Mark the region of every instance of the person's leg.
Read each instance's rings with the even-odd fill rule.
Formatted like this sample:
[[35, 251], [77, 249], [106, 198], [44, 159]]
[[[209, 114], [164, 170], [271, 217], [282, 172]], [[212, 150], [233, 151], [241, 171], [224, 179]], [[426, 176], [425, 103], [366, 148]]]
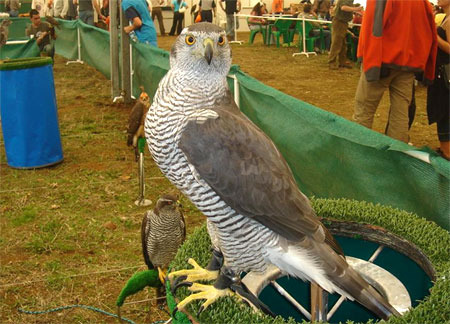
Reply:
[[158, 20], [159, 27], [161, 36], [165, 36], [165, 30], [163, 20], [162, 11], [160, 7], [157, 8], [156, 7], [154, 13], [152, 13], [152, 18], [154, 22], [155, 20], [153, 17], [154, 14]]
[[324, 50], [329, 51], [330, 51], [331, 43], [331, 34], [330, 30], [325, 30], [325, 29], [321, 32], [323, 32], [324, 44]]
[[79, 21], [80, 19], [83, 23], [87, 23], [87, 16], [86, 11], [79, 11]]
[[177, 31], [177, 35], [180, 35], [183, 28], [184, 13], [180, 13], [179, 16], [178, 26]]
[[169, 33], [170, 36], [173, 36], [175, 33], [177, 21], [177, 12], [174, 12], [173, 19], [173, 21], [171, 29]]
[[[318, 39], [316, 39], [314, 43], [314, 47], [315, 51], [317, 51], [321, 49], [321, 41], [319, 37]], [[320, 30], [318, 29], [312, 29], [310, 32], [310, 36], [315, 37], [320, 36]]]
[[48, 44], [44, 46], [42, 50], [42, 54], [44, 54], [44, 55], [52, 58], [53, 59], [54, 59], [55, 49], [53, 44]]
[[234, 28], [233, 21], [233, 15], [228, 15], [227, 13], [226, 18], [227, 21], [226, 26], [226, 34], [229, 39], [232, 39], [234, 37], [233, 28]]
[[343, 30], [342, 33], [342, 42], [339, 54], [338, 62], [339, 60], [339, 66], [342, 67], [346, 66], [347, 58], [347, 38], [346, 40], [347, 32], [347, 28], [348, 26], [346, 24], [344, 32]]
[[202, 21], [204, 21], [212, 23], [212, 11], [210, 10], [206, 10], [208, 11], [202, 11]]
[[[345, 38], [345, 33], [347, 24], [336, 19], [333, 19], [332, 26], [331, 46], [328, 61], [330, 68], [337, 69], [338, 67], [338, 57], [340, 53], [344, 38]], [[344, 29], [344, 34], [343, 32]]]
[[407, 72], [396, 70], [391, 70], [392, 80], [389, 86], [390, 102], [390, 109], [388, 121], [388, 126], [386, 130], [386, 135], [406, 143], [409, 143], [408, 126], [409, 119], [408, 114], [408, 110], [412, 97], [412, 85], [414, 78], [414, 72]]
[[368, 128], [372, 128], [374, 115], [376, 111], [384, 92], [387, 88], [386, 80], [378, 81], [368, 82], [363, 71], [361, 71], [361, 75], [358, 84], [355, 96], [355, 108], [353, 117], [357, 123], [364, 126]]
[[437, 132], [440, 144], [440, 147], [441, 155], [448, 160], [450, 160], [450, 120], [448, 114], [446, 116], [437, 122]]
[[92, 26], [95, 26], [94, 21], [94, 14], [92, 10], [88, 10], [90, 11], [86, 11], [86, 24], [88, 24]]

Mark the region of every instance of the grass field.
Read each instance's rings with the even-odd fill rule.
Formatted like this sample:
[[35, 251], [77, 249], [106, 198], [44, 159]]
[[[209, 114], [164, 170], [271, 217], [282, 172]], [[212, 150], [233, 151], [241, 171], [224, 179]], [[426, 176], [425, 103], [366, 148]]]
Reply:
[[[136, 207], [134, 201], [138, 195], [137, 164], [134, 160], [134, 153], [126, 144], [126, 129], [128, 116], [131, 106], [111, 104], [110, 93], [110, 83], [98, 72], [86, 65], [64, 65], [65, 60], [57, 56], [54, 70], [60, 128], [64, 157], [64, 162], [53, 167], [33, 170], [18, 170], [7, 167], [4, 149], [1, 150], [0, 226], [1, 230], [0, 249], [0, 323], [73, 323], [116, 322], [103, 315], [79, 309], [44, 315], [22, 315], [17, 312], [18, 306], [31, 311], [72, 304], [85, 304], [98, 307], [115, 313], [115, 300], [126, 280], [135, 272], [145, 268], [141, 255], [140, 238], [140, 226], [145, 207]], [[150, 156], [146, 153], [146, 197], [154, 201], [169, 188], [169, 184], [152, 162]], [[123, 315], [144, 322], [168, 318], [167, 314], [154, 308], [147, 316], [149, 302], [123, 306]], [[204, 219], [184, 199], [183, 204], [189, 232]], [[153, 299], [153, 292], [143, 292], [133, 300]]]
[[[110, 95], [110, 82], [97, 71], [86, 65], [65, 65], [65, 59], [57, 56], [54, 68], [59, 120], [64, 156], [64, 162], [53, 167], [33, 170], [16, 170], [7, 166], [3, 144], [1, 149], [0, 180], [0, 323], [116, 323], [115, 319], [88, 310], [74, 309], [42, 315], [25, 315], [16, 311], [19, 307], [29, 310], [41, 310], [72, 304], [86, 304], [115, 313], [115, 300], [126, 280], [135, 272], [145, 269], [140, 246], [140, 226], [145, 207], [135, 207], [134, 201], [138, 195], [137, 164], [132, 150], [126, 146], [126, 126], [131, 105], [113, 104]], [[359, 73], [357, 69], [337, 71], [328, 71], [325, 56], [291, 58], [295, 48], [268, 48], [259, 43], [252, 45], [233, 45], [233, 62], [240, 65], [243, 71], [284, 92], [349, 119], [352, 113], [354, 93]], [[425, 88], [419, 87], [417, 97], [419, 107], [411, 133], [412, 142], [419, 146], [426, 145], [433, 147], [437, 145], [434, 127], [426, 125]], [[140, 323], [149, 323], [170, 317], [165, 311], [153, 306], [154, 301], [147, 301], [125, 305], [122, 315]], [[146, 197], [155, 202], [160, 195], [173, 188], [153, 163], [147, 151], [145, 171], [146, 185]], [[183, 197], [183, 207], [189, 234], [205, 218]], [[375, 130], [383, 131], [389, 102], [384, 98], [375, 122]], [[139, 301], [154, 298], [154, 291], [144, 291], [128, 300]], [[169, 49], [174, 40], [173, 36], [159, 39], [160, 47]]]

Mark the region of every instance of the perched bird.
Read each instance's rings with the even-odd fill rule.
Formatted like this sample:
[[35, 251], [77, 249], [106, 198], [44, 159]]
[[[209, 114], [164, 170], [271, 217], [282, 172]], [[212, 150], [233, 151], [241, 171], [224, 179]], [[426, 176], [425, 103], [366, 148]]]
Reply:
[[[241, 112], [231, 99], [226, 79], [231, 63], [231, 52], [224, 29], [209, 23], [198, 23], [184, 29], [173, 46], [170, 56], [170, 69], [161, 81], [146, 119], [145, 130], [148, 145], [154, 160], [161, 170], [207, 217], [208, 230], [215, 248], [219, 250], [225, 260], [210, 271], [199, 267], [193, 259], [189, 261], [194, 269], [182, 270], [169, 274], [169, 278], [179, 277], [189, 282], [189, 290], [196, 292], [178, 304], [177, 308], [182, 310], [191, 300], [207, 298], [200, 311], [222, 296], [231, 294], [229, 283], [237, 279], [240, 273], [252, 271], [262, 272], [271, 264], [277, 266], [283, 273], [316, 283], [330, 293], [336, 292], [352, 300], [356, 300], [381, 318], [385, 319], [398, 313], [382, 296], [348, 265], [338, 244], [319, 220], [305, 195], [298, 189], [292, 173], [283, 157], [271, 140]], [[213, 286], [202, 285], [192, 281], [217, 278]]]
[[2, 21], [0, 25], [0, 47], [1, 47], [6, 44], [6, 43], [8, 39], [9, 29], [9, 25], [13, 24], [12, 23], [12, 21], [8, 19], [6, 19]]
[[138, 161], [139, 153], [137, 144], [140, 137], [145, 138], [144, 129], [144, 125], [145, 117], [147, 113], [150, 106], [150, 99], [147, 93], [145, 92], [143, 87], [140, 87], [142, 91], [139, 98], [133, 107], [129, 116], [127, 134], [128, 132], [127, 143], [128, 146], [133, 146], [135, 151], [135, 155], [136, 161]]
[[60, 24], [54, 17], [47, 15], [45, 17], [47, 22], [53, 27], [58, 27], [56, 28], [61, 29]]
[[144, 216], [141, 229], [141, 237], [144, 260], [149, 269], [157, 268], [159, 273], [159, 278], [163, 284], [166, 276], [166, 272], [169, 264], [173, 259], [178, 249], [185, 239], [186, 233], [185, 221], [181, 210], [178, 205], [178, 196], [171, 194], [167, 194], [159, 198], [153, 211], [148, 211]]
[[141, 229], [141, 238], [144, 260], [148, 267], [148, 270], [135, 273], [128, 281], [120, 293], [116, 302], [118, 309], [118, 316], [122, 324], [120, 309], [124, 303], [127, 297], [136, 293], [148, 286], [156, 288], [157, 304], [161, 301], [165, 291], [164, 282], [168, 265], [175, 255], [179, 247], [185, 239], [185, 223], [182, 212], [178, 206], [178, 196], [173, 194], [167, 194], [158, 199], [156, 206], [153, 211], [148, 211], [144, 216]]

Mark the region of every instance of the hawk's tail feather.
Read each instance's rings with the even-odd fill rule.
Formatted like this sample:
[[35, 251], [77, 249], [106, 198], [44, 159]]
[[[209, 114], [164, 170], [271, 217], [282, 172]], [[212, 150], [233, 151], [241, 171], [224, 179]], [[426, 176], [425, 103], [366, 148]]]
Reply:
[[380, 318], [386, 320], [392, 315], [396, 316], [400, 315], [398, 311], [374, 288], [366, 281], [352, 268], [348, 267], [345, 271], [345, 276], [339, 276], [333, 280], [335, 284], [350, 295], [358, 302], [378, 316]]
[[371, 286], [352, 268], [348, 265], [343, 256], [338, 255], [329, 245], [309, 240], [305, 240], [301, 245], [291, 245], [285, 250], [275, 248], [269, 251], [269, 258], [271, 262], [283, 271], [304, 280], [313, 281], [330, 293], [336, 292], [351, 300], [355, 300], [381, 318], [386, 319], [393, 315], [400, 315], [393, 306], [389, 304], [381, 294]]
[[127, 141], [127, 146], [131, 146], [133, 143], [133, 135], [135, 134], [128, 134]]

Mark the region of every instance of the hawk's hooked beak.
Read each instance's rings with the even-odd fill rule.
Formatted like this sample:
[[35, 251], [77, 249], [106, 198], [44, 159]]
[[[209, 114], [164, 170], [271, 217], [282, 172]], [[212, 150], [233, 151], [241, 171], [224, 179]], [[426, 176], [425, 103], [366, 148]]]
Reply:
[[210, 38], [206, 38], [203, 43], [204, 47], [204, 56], [208, 63], [209, 64], [211, 63], [213, 56], [213, 48], [214, 44], [212, 39]]

